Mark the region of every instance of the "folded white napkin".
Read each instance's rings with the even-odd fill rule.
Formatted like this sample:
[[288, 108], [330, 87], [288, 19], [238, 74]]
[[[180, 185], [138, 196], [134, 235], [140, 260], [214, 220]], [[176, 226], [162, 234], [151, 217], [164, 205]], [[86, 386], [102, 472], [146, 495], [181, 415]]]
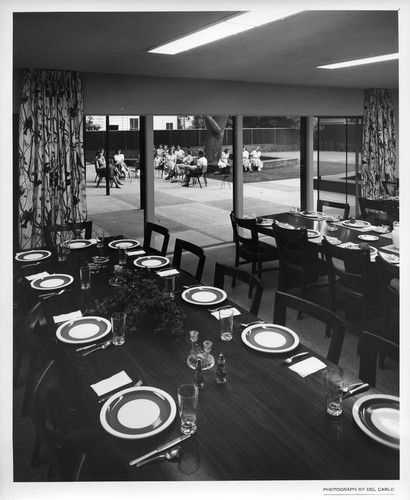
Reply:
[[293, 371], [294, 371], [300, 375], [300, 376], [305, 377], [318, 371], [328, 366], [317, 358], [312, 357], [296, 363], [289, 367]]
[[122, 371], [114, 375], [97, 383], [91, 385], [91, 388], [96, 392], [98, 396], [105, 394], [132, 382], [132, 379], [127, 375], [125, 371]]
[[222, 309], [223, 310], [219, 311], [211, 313], [215, 318], [219, 319], [219, 314], [221, 311], [223, 318], [225, 314], [227, 316], [228, 316], [230, 311], [233, 311], [233, 314], [234, 316], [242, 314], [234, 307], [230, 308]]
[[179, 271], [175, 269], [168, 269], [170, 270], [158, 271], [157, 274], [158, 275], [162, 277], [178, 274], [179, 274]]
[[55, 323], [60, 323], [81, 318], [82, 316], [81, 310], [77, 310], [70, 313], [63, 314], [59, 315], [53, 317]]
[[146, 253], [144, 250], [136, 250], [132, 251], [126, 251], [126, 254], [129, 256], [138, 255], [142, 255]]
[[44, 271], [42, 272], [28, 276], [26, 276], [26, 279], [30, 281], [34, 280], [35, 279], [44, 277], [49, 276], [49, 273], [46, 271]]

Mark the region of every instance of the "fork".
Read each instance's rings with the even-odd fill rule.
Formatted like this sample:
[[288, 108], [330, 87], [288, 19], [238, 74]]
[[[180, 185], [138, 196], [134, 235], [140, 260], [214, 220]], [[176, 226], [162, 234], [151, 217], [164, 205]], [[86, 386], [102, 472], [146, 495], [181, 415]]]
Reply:
[[214, 309], [208, 309], [208, 311], [212, 313], [220, 311], [220, 310], [232, 308], [234, 306], [228, 305], [224, 305], [226, 306], [222, 306]]
[[[100, 403], [104, 402], [111, 397], [116, 390], [104, 396], [97, 402]], [[140, 380], [134, 384], [132, 384], [129, 388], [142, 386], [143, 382], [140, 378]]]
[[310, 354], [307, 352], [303, 352], [295, 355], [282, 361], [282, 364], [288, 364], [292, 363], [295, 358], [304, 356]]
[[246, 327], [245, 328], [249, 326], [258, 324], [265, 323], [263, 320], [256, 320], [258, 321], [254, 321], [249, 323], [240, 323], [242, 327]]

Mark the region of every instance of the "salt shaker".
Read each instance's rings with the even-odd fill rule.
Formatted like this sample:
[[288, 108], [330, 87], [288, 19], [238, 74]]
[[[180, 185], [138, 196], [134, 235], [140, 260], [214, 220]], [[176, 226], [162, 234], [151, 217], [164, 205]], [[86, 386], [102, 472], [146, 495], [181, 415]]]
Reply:
[[220, 352], [218, 359], [216, 373], [216, 382], [219, 384], [226, 384], [227, 381], [226, 376], [227, 374], [225, 364], [225, 360], [224, 355]]

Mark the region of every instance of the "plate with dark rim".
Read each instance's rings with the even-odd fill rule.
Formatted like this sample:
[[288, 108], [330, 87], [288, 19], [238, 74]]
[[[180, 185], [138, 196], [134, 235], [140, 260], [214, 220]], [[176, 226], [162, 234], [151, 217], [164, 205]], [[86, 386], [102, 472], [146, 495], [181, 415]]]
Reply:
[[138, 267], [145, 268], [159, 268], [167, 265], [171, 262], [168, 258], [161, 256], [142, 256], [134, 260], [134, 265]]
[[248, 327], [243, 330], [241, 336], [244, 343], [251, 348], [258, 351], [276, 354], [277, 353], [284, 353], [295, 349], [299, 343], [299, 338], [297, 334], [290, 329], [280, 325], [272, 324], [256, 324]]
[[127, 250], [137, 247], [140, 245], [140, 241], [133, 239], [121, 239], [117, 240], [114, 240], [109, 243], [108, 244], [109, 247], [114, 249], [118, 249], [120, 245], [123, 246]]
[[28, 250], [30, 251], [20, 252], [16, 254], [15, 259], [18, 261], [25, 262], [38, 261], [46, 259], [51, 256], [51, 252], [47, 250]]
[[169, 394], [162, 390], [154, 387], [145, 386], [143, 387], [134, 387], [122, 390], [112, 396], [106, 401], [101, 409], [100, 416], [100, 420], [103, 427], [110, 434], [120, 438], [129, 439], [141, 439], [153, 436], [165, 430], [173, 421], [176, 415], [176, 404], [173, 398]]
[[400, 445], [400, 434], [399, 415], [400, 405], [398, 397], [387, 395], [367, 395], [357, 400], [352, 409], [352, 413], [354, 420], [360, 429], [371, 438], [376, 441], [391, 448], [398, 450]]
[[370, 222], [362, 220], [357, 220], [353, 222], [350, 221], [350, 220], [346, 220], [341, 223], [345, 226], [358, 229], [362, 229], [370, 226], [371, 225]]
[[309, 239], [315, 238], [320, 236], [321, 233], [319, 231], [310, 229], [307, 229], [307, 235]]
[[52, 274], [47, 276], [35, 279], [31, 283], [31, 287], [37, 290], [46, 291], [52, 290], [56, 290], [60, 289], [70, 285], [74, 280], [72, 276], [65, 274]]
[[56, 331], [56, 335], [58, 339], [66, 343], [75, 344], [80, 344], [98, 340], [106, 336], [111, 330], [111, 322], [105, 318], [94, 316], [85, 316], [77, 319], [67, 321], [60, 325]]
[[87, 239], [75, 239], [67, 242], [70, 250], [81, 250], [85, 248], [87, 248], [95, 244], [94, 241]]
[[202, 285], [186, 289], [182, 294], [182, 299], [189, 303], [197, 305], [204, 305], [206, 306], [218, 304], [222, 302], [227, 298], [227, 293], [223, 290], [215, 287]]

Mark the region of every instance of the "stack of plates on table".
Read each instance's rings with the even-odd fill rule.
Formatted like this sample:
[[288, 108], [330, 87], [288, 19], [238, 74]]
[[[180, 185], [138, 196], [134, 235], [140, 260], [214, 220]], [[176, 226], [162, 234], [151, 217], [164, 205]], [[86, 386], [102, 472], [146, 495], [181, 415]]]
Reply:
[[364, 229], [362, 228], [367, 228], [371, 225], [370, 222], [362, 220], [353, 220], [351, 221], [350, 219], [342, 222], [343, 225], [347, 227], [359, 229], [358, 228]]
[[263, 352], [272, 353], [284, 353], [295, 349], [299, 343], [299, 338], [295, 332], [281, 325], [269, 324], [254, 324], [246, 328], [242, 333], [242, 339], [245, 344], [252, 349]]
[[56, 334], [57, 338], [65, 343], [76, 344], [88, 343], [89, 342], [96, 341], [106, 336], [111, 330], [111, 322], [104, 318], [93, 316], [85, 316], [78, 319], [67, 321], [58, 327]]
[[132, 239], [118, 239], [120, 240], [115, 240], [109, 243], [108, 244], [109, 247], [114, 249], [118, 249], [120, 246], [126, 249], [127, 250], [134, 248], [140, 245], [139, 241]]
[[134, 387], [122, 390], [110, 397], [104, 404], [100, 413], [100, 420], [103, 427], [110, 434], [120, 438], [129, 439], [140, 439], [149, 437], [158, 434], [167, 428], [173, 421], [176, 415], [176, 406], [175, 402], [171, 396], [163, 390], [156, 388], [155, 387]]
[[51, 252], [46, 250], [28, 250], [30, 251], [21, 252], [16, 254], [15, 259], [22, 262], [38, 261], [46, 259], [51, 256]]
[[197, 305], [214, 305], [222, 302], [228, 297], [225, 291], [215, 287], [209, 286], [195, 286], [197, 287], [192, 287], [186, 290], [182, 293], [182, 299], [189, 303]]
[[306, 210], [299, 213], [304, 217], [306, 217], [312, 219], [321, 219], [325, 218], [325, 214], [322, 212], [314, 211], [310, 211]]
[[71, 284], [75, 280], [72, 276], [64, 274], [52, 274], [47, 276], [35, 279], [31, 283], [31, 287], [37, 290], [46, 291], [53, 290], [57, 290], [66, 287]]
[[134, 260], [134, 265], [141, 268], [159, 268], [164, 266], [170, 263], [169, 259], [165, 257], [161, 256], [143, 256]]
[[399, 398], [387, 395], [369, 395], [361, 398], [356, 401], [352, 409], [352, 415], [356, 423], [363, 432], [375, 441], [394, 449], [399, 449], [400, 443], [400, 434], [399, 411], [400, 409]]
[[70, 250], [74, 250], [81, 249], [89, 247], [95, 243], [91, 240], [87, 239], [74, 239], [76, 240], [67, 241]]

